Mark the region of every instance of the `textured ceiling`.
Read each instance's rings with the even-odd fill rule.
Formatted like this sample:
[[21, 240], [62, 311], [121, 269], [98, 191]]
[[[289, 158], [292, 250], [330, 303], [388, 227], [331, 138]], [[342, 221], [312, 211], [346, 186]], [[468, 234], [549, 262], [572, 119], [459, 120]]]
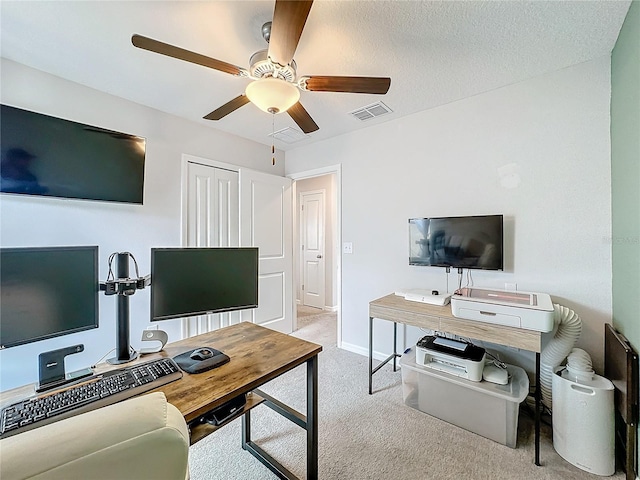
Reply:
[[[630, 1], [441, 1], [337, 1], [315, 0], [295, 55], [299, 75], [390, 76], [392, 85], [386, 96], [302, 91], [300, 100], [321, 129], [293, 145], [276, 141], [276, 147], [285, 150], [434, 107], [611, 53], [629, 6]], [[267, 47], [260, 33], [262, 24], [272, 19], [273, 1], [44, 1], [0, 1], [2, 57], [123, 98], [265, 144], [271, 144], [272, 118], [250, 103], [215, 123], [201, 117], [245, 91], [248, 80], [135, 48], [129, 41], [133, 32], [246, 68], [253, 52]], [[394, 112], [362, 123], [347, 113], [381, 100]], [[297, 126], [287, 114], [275, 115], [275, 130]]]

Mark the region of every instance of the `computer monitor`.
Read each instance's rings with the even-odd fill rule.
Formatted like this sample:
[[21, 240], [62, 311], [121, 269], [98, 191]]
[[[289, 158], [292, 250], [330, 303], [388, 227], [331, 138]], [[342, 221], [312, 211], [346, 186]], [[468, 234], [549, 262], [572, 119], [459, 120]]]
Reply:
[[151, 321], [155, 321], [252, 308], [258, 307], [258, 247], [222, 247], [220, 248], [152, 248], [151, 253]]
[[0, 345], [1, 349], [91, 329], [98, 327], [98, 246], [75, 246], [71, 247], [38, 247], [0, 248]]

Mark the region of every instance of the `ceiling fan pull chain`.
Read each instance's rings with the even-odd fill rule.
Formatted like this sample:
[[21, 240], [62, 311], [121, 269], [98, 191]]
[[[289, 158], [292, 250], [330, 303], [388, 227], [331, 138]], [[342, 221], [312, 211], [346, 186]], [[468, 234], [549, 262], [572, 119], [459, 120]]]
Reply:
[[275, 127], [274, 123], [275, 121], [275, 113], [272, 113], [272, 153], [272, 165], [275, 166], [275, 147], [274, 143]]

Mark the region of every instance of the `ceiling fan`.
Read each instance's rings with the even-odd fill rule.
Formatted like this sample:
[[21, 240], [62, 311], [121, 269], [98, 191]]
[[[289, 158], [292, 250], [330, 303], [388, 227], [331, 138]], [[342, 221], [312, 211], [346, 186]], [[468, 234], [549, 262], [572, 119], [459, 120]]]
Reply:
[[262, 28], [263, 37], [269, 44], [268, 49], [258, 51], [251, 56], [249, 70], [231, 64], [143, 36], [136, 34], [132, 35], [132, 43], [136, 47], [189, 62], [197, 64], [236, 76], [249, 78], [253, 81], [247, 86], [245, 92], [203, 117], [209, 120], [219, 120], [246, 104], [251, 102], [268, 113], [275, 114], [286, 111], [305, 134], [318, 130], [318, 126], [299, 101], [301, 90], [308, 91], [386, 94], [390, 86], [391, 79], [387, 77], [319, 76], [297, 76], [295, 61], [293, 57], [313, 2], [312, 0], [276, 0], [272, 22], [265, 23]]

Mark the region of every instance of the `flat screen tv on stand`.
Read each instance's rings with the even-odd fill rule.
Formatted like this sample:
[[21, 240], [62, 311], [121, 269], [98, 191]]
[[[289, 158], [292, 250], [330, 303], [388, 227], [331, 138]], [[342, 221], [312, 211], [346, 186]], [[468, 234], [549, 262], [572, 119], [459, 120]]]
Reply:
[[[0, 349], [8, 348], [98, 328], [98, 246], [66, 246], [62, 247], [6, 247], [0, 249]], [[81, 344], [58, 349], [39, 354], [39, 380], [37, 391], [42, 391], [61, 386], [92, 374], [89, 368], [66, 374], [63, 359], [68, 355], [82, 352], [85, 347]]]
[[[151, 253], [151, 321], [158, 321], [254, 308], [258, 307], [258, 247], [225, 247], [223, 248], [152, 248]], [[228, 362], [229, 358], [213, 346], [207, 345], [173, 357], [177, 364], [188, 373], [198, 373]]]
[[222, 248], [152, 248], [151, 253], [151, 321], [156, 321], [252, 308], [258, 307], [258, 248], [226, 247]]

